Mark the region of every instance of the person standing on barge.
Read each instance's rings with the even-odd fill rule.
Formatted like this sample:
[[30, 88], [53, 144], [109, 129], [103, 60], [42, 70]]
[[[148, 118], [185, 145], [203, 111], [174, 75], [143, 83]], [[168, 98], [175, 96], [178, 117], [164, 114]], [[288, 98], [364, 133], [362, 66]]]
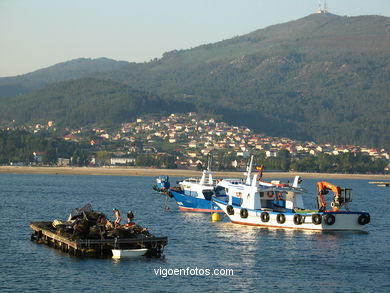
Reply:
[[119, 228], [120, 226], [121, 218], [120, 213], [118, 209], [114, 208], [113, 211], [115, 215], [116, 218], [114, 222], [114, 226], [115, 228]]
[[130, 209], [127, 213], [127, 224], [126, 222], [125, 227], [131, 227], [135, 225], [134, 221], [133, 223], [134, 215], [134, 214]]

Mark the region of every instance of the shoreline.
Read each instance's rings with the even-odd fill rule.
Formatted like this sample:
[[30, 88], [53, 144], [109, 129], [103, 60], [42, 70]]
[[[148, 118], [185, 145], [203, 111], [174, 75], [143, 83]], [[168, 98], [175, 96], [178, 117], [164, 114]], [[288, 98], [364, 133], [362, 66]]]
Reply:
[[[172, 177], [201, 177], [201, 171], [180, 169], [161, 169], [149, 168], [127, 167], [48, 167], [4, 166], [0, 166], [0, 174], [36, 174], [59, 175], [86, 175], [109, 176], [147, 176], [154, 177], [160, 175], [168, 175]], [[295, 172], [263, 172], [263, 178], [292, 178], [297, 175], [301, 176], [303, 178], [328, 179], [349, 179], [372, 180], [390, 180], [390, 174], [351, 174], [329, 173], [317, 173]], [[243, 178], [243, 172], [221, 172], [217, 171], [213, 173], [215, 177], [234, 177]]]

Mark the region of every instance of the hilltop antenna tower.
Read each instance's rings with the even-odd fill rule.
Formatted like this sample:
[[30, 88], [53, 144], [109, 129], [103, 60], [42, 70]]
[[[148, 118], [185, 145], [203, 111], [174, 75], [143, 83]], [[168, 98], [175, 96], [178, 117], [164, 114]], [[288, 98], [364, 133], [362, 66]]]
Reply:
[[327, 2], [326, 0], [320, 1], [322, 0], [319, 0], [318, 5], [319, 5], [319, 9], [315, 12], [318, 14], [323, 14], [328, 13], [328, 9]]

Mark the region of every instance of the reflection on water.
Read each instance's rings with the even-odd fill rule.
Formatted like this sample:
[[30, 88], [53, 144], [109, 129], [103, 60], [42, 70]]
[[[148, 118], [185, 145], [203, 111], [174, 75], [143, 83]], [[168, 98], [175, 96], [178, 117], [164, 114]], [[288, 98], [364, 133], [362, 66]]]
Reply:
[[[368, 226], [369, 233], [322, 232], [275, 229], [231, 224], [226, 217], [222, 222], [211, 222], [211, 214], [204, 214], [180, 212], [172, 198], [168, 202], [171, 211], [165, 211], [164, 206], [165, 197], [154, 193], [151, 189], [154, 177], [141, 177], [10, 175], [0, 173], [0, 207], [2, 232], [0, 236], [2, 267], [0, 271], [0, 292], [23, 292], [31, 290], [44, 291], [83, 291], [88, 292], [105, 291], [112, 292], [114, 287], [116, 291], [206, 292], [210, 290], [227, 292], [256, 291], [310, 291], [327, 292], [332, 284], [337, 284], [337, 291], [358, 292], [365, 288], [378, 292], [387, 292], [389, 288], [388, 276], [390, 259], [388, 244], [390, 240], [390, 219], [386, 210], [390, 203], [386, 189], [370, 185], [363, 181], [351, 180], [335, 180], [335, 184], [354, 188], [353, 209], [365, 209], [371, 213], [372, 223]], [[123, 214], [129, 209], [134, 210], [136, 223], [148, 227], [153, 235], [169, 236], [168, 244], [162, 259], [145, 258], [114, 260], [110, 258], [101, 259], [77, 258], [28, 240], [31, 232], [27, 222], [35, 220], [65, 219], [71, 210], [90, 202], [95, 209], [103, 212], [113, 219], [112, 208], [117, 206]], [[233, 277], [209, 276], [173, 276], [165, 278], [155, 275], [154, 270], [161, 268], [187, 268], [234, 269]], [[304, 187], [310, 194], [304, 199], [308, 206], [315, 205], [315, 180], [304, 180]]]

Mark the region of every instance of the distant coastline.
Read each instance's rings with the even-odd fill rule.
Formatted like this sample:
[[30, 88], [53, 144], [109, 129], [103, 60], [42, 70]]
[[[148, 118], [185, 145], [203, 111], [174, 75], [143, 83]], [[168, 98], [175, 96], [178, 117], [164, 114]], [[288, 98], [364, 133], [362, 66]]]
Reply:
[[[199, 177], [201, 173], [195, 170], [173, 169], [140, 168], [136, 167], [101, 167], [97, 168], [81, 167], [30, 167], [8, 166], [0, 166], [0, 173], [19, 174], [41, 174], [82, 175], [94, 175], [117, 176], [149, 176], [168, 175], [174, 177]], [[382, 174], [361, 174], [317, 173], [293, 172], [264, 172], [263, 177], [266, 178], [292, 178], [296, 175], [306, 178], [331, 179], [349, 179], [372, 180], [390, 180], [390, 174], [386, 175]], [[217, 171], [213, 173], [215, 177], [243, 177], [243, 172], [219, 172]]]

